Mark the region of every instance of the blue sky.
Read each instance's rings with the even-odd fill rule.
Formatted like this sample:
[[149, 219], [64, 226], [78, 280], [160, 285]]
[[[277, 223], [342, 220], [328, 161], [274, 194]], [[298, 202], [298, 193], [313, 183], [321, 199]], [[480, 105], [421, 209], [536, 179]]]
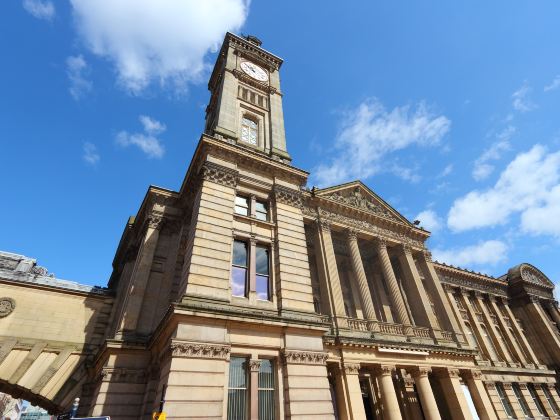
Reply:
[[225, 30], [253, 34], [262, 39], [264, 47], [285, 59], [281, 72], [288, 146], [295, 165], [312, 172], [310, 185], [325, 186], [359, 178], [411, 220], [418, 218], [433, 234], [428, 243], [437, 259], [498, 276], [520, 262], [531, 262], [556, 282], [560, 279], [560, 268], [557, 263], [560, 232], [560, 26], [557, 21], [560, 9], [557, 2], [453, 2], [321, 2], [216, 0], [212, 1], [84, 0], [61, 1], [15, 0], [0, 3], [0, 45], [4, 54], [0, 74], [1, 178], [5, 182], [2, 195], [0, 249], [32, 256], [61, 278], [105, 286], [110, 274], [112, 258], [128, 216], [135, 213], [150, 183], [178, 190], [202, 130], [208, 95], [206, 83]]

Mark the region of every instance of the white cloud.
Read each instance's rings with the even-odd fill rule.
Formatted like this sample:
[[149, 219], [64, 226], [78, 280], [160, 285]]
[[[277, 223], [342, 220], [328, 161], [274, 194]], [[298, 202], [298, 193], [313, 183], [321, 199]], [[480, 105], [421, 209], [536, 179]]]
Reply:
[[544, 88], [544, 92], [552, 91], [557, 89], [560, 88], [560, 75], [557, 75], [553, 80], [550, 85], [545, 86]]
[[442, 220], [437, 214], [436, 212], [430, 209], [428, 209], [419, 213], [414, 219], [421, 221], [420, 225], [429, 231], [433, 233], [441, 229], [442, 225], [443, 225]]
[[522, 112], [527, 112], [532, 110], [536, 108], [536, 106], [528, 97], [532, 91], [532, 88], [525, 81], [522, 86], [512, 94], [512, 100], [513, 98], [512, 104], [515, 110]]
[[553, 153], [548, 153], [545, 147], [537, 144], [528, 151], [517, 155], [508, 165], [502, 173], [494, 186], [483, 191], [473, 190], [454, 202], [448, 214], [447, 224], [453, 231], [460, 231], [506, 224], [512, 214], [521, 214], [521, 228], [528, 232], [557, 235], [559, 231], [555, 221], [560, 219], [560, 214], [558, 205], [558, 191], [560, 179], [560, 151]]
[[[430, 111], [423, 102], [413, 108], [409, 106], [397, 107], [390, 112], [375, 98], [362, 103], [356, 108], [343, 113], [341, 130], [336, 138], [334, 147], [338, 155], [328, 163], [319, 165], [314, 171], [316, 181], [321, 186], [330, 185], [356, 178], [365, 179], [380, 171], [383, 166], [387, 166], [387, 155], [412, 145], [427, 146], [437, 145], [450, 128], [451, 121], [443, 115], [437, 115]], [[413, 176], [411, 172], [407, 173], [401, 172], [403, 176]]]
[[91, 81], [87, 80], [83, 73], [87, 71], [88, 65], [82, 55], [77, 56], [69, 56], [66, 61], [67, 69], [67, 75], [70, 82], [70, 86], [69, 90], [72, 97], [76, 100], [80, 99], [81, 97], [92, 89], [92, 85]]
[[503, 153], [511, 149], [510, 140], [515, 133], [517, 129], [513, 126], [510, 125], [497, 135], [498, 140], [491, 145], [491, 147], [484, 151], [480, 157], [475, 161], [472, 173], [473, 178], [478, 181], [485, 179], [494, 171], [494, 166], [488, 162], [498, 160], [501, 158]]
[[97, 148], [95, 144], [89, 142], [85, 142], [83, 145], [83, 156], [82, 156], [85, 162], [93, 166], [94, 166], [99, 162], [100, 158]]
[[166, 126], [160, 122], [148, 116], [140, 115], [139, 119], [144, 129], [144, 133], [129, 133], [124, 130], [118, 133], [115, 140], [117, 144], [123, 147], [127, 147], [133, 145], [137, 147], [145, 153], [150, 158], [162, 158], [165, 152], [165, 149], [161, 141], [157, 136], [166, 130]]
[[504, 242], [497, 240], [490, 240], [486, 241], [482, 241], [477, 244], [459, 248], [445, 249], [434, 249], [432, 252], [434, 259], [440, 262], [462, 267], [473, 265], [477, 266], [484, 265], [494, 265], [506, 260], [508, 248]]
[[448, 164], [437, 177], [438, 178], [442, 178], [446, 177], [452, 173], [454, 168], [454, 165], [452, 164]]
[[248, 13], [249, 0], [170, 0], [164, 1], [142, 0], [71, 0], [76, 28], [85, 44], [94, 54], [106, 58], [114, 64], [120, 84], [133, 93], [139, 93], [152, 83], [156, 82], [163, 86], [171, 84], [177, 91], [184, 92], [187, 83], [201, 80], [209, 65], [205, 62], [205, 55], [210, 51], [215, 51], [219, 46], [226, 31], [238, 31], [244, 23]]
[[50, 21], [53, 19], [56, 13], [54, 5], [51, 1], [31, 0], [23, 0], [23, 6], [26, 11], [36, 18], [45, 20]]

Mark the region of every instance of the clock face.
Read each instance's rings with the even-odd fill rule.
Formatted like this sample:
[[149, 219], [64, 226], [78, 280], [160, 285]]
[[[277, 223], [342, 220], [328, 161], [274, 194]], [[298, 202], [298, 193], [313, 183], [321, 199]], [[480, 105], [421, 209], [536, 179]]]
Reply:
[[248, 75], [253, 78], [259, 81], [264, 82], [268, 80], [268, 74], [264, 69], [257, 65], [251, 62], [247, 61], [243, 61], [240, 65], [241, 69]]

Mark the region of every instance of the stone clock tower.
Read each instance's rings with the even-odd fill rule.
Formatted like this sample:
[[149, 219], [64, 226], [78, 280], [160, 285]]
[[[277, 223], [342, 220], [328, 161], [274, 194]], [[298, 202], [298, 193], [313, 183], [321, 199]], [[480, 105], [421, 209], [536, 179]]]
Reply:
[[280, 87], [279, 71], [283, 60], [260, 47], [262, 42], [254, 36], [241, 37], [227, 33], [208, 85], [212, 95], [206, 111], [206, 134], [235, 144], [242, 145], [263, 153], [275, 159], [288, 163], [291, 159], [286, 149], [286, 145], [282, 104], [282, 94]]

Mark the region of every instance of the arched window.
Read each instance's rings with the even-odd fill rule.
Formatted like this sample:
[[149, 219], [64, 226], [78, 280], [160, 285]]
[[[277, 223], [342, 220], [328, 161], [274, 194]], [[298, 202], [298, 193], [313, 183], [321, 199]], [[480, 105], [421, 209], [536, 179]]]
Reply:
[[258, 124], [255, 120], [251, 118], [246, 115], [242, 116], [241, 131], [241, 140], [247, 143], [254, 145], [258, 145]]

